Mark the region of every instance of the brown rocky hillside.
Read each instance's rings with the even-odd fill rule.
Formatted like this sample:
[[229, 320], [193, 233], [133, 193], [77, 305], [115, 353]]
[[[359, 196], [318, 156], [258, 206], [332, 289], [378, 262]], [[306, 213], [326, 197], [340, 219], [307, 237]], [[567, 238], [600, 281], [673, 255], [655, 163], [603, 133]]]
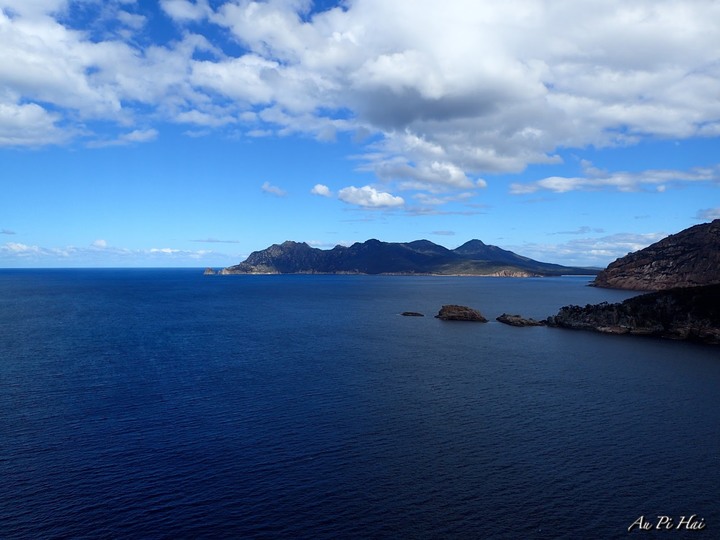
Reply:
[[694, 226], [667, 237], [643, 249], [618, 259], [597, 275], [592, 285], [601, 287], [648, 291], [664, 290], [677, 287], [690, 287], [720, 283], [720, 218], [711, 222]]

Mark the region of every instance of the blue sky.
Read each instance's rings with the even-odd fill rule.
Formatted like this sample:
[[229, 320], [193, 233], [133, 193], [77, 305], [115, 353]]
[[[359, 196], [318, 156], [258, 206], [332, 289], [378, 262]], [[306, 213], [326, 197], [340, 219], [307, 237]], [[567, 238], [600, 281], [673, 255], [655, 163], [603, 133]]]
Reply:
[[359, 0], [312, 2], [308, 0], [0, 0], [0, 267], [157, 266], [227, 266], [239, 262], [253, 251], [290, 239], [324, 248], [366, 240], [407, 241], [424, 238], [452, 248], [474, 238], [547, 262], [600, 266], [685, 228], [720, 216], [720, 2], [679, 0], [594, 1]]

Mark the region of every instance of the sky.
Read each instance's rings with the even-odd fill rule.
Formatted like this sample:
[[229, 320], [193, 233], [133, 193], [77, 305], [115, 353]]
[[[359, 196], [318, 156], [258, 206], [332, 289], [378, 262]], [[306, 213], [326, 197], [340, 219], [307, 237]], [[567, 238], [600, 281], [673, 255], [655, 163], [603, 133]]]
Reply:
[[0, 267], [229, 266], [274, 243], [293, 240], [324, 249], [374, 238], [392, 243], [427, 239], [452, 249], [474, 238], [544, 262], [598, 267], [688, 227], [720, 218], [720, 2], [711, 0], [443, 0], [193, 0], [0, 0]]

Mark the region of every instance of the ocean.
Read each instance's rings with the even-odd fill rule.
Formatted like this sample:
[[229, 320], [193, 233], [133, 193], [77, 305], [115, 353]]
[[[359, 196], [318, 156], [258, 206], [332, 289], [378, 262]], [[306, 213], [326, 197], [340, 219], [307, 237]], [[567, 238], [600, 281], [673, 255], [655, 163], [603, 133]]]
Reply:
[[[493, 320], [504, 311], [538, 319], [555, 314], [562, 305], [620, 301], [637, 293], [591, 288], [587, 277], [529, 278], [286, 275], [204, 276], [199, 269], [71, 269], [63, 270], [0, 270], [0, 538], [21, 538], [481, 538], [720, 538], [720, 348], [631, 336], [612, 336], [543, 327], [513, 328]], [[443, 304], [474, 306], [491, 321], [485, 324], [440, 321], [433, 317]], [[402, 311], [419, 311], [426, 317], [400, 317]]]

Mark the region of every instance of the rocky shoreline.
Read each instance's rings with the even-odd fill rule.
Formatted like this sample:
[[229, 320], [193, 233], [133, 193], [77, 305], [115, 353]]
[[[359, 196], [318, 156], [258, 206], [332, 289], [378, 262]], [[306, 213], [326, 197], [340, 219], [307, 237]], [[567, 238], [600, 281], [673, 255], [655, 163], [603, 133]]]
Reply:
[[557, 315], [548, 317], [547, 324], [552, 327], [592, 331], [611, 334], [641, 335], [700, 342], [710, 344], [720, 344], [720, 284], [694, 287], [678, 288], [646, 294], [628, 299], [621, 303], [604, 303], [582, 307], [572, 305], [561, 308]]
[[[648, 336], [720, 345], [720, 284], [705, 286], [673, 289], [640, 295], [618, 303], [589, 304], [585, 306], [570, 305], [562, 307], [556, 315], [540, 320], [505, 313], [495, 318], [499, 322], [516, 327], [543, 326], [565, 329], [593, 331], [606, 334]], [[462, 305], [444, 305], [435, 317], [445, 321], [460, 321], [489, 322], [478, 310]], [[422, 317], [423, 313], [407, 311], [400, 314], [409, 317]]]

